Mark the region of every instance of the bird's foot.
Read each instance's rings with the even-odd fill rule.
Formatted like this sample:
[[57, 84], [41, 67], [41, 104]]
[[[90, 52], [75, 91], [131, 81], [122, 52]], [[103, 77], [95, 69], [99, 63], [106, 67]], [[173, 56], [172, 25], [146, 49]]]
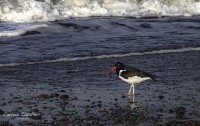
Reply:
[[126, 94], [129, 96], [133, 96], [135, 94], [131, 93]]

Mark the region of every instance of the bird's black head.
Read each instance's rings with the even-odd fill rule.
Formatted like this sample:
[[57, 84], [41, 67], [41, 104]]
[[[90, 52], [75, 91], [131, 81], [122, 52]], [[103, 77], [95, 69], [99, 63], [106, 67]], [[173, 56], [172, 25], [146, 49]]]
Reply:
[[115, 69], [118, 76], [120, 70], [124, 68], [126, 66], [124, 64], [120, 62], [116, 62], [114, 66], [114, 67], [111, 68], [108, 72], [109, 76]]
[[124, 64], [120, 62], [116, 62], [115, 65], [116, 69], [116, 73], [119, 77], [119, 71], [125, 69], [125, 65]]
[[115, 67], [119, 68], [123, 68], [125, 65], [124, 64], [120, 62], [116, 62], [115, 65]]

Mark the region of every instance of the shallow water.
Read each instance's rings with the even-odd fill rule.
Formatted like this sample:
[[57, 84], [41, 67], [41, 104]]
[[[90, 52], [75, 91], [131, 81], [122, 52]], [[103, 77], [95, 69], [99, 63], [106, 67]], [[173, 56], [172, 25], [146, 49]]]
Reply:
[[147, 52], [163, 50], [169, 50], [187, 48], [193, 48], [199, 47], [199, 34], [198, 23], [199, 17], [192, 17], [188, 18], [184, 17], [178, 18], [165, 18], [159, 19], [155, 18], [149, 19], [144, 19], [122, 18], [112, 17], [114, 18], [92, 18], [70, 19], [61, 21], [53, 22], [46, 23], [49, 27], [36, 29], [31, 33], [30, 32], [26, 33], [22, 36], [14, 37], [0, 37], [0, 43], [1, 63], [15, 63], [51, 60], [62, 58], [95, 56], [99, 55], [118, 54], [141, 52]]
[[[1, 79], [0, 79], [2, 87], [1, 98], [2, 103], [1, 108], [5, 111], [9, 112], [19, 107], [23, 107], [20, 112], [28, 112], [37, 107], [42, 114], [42, 118], [49, 123], [53, 120], [51, 116], [48, 115], [49, 112], [54, 113], [53, 117], [60, 118], [59, 111], [70, 111], [74, 106], [80, 115], [84, 116], [85, 108], [86, 106], [97, 103], [101, 101], [102, 108], [96, 107], [92, 108], [92, 113], [98, 113], [105, 108], [108, 108], [116, 105], [121, 106], [125, 106], [145, 108], [149, 112], [151, 116], [157, 117], [161, 120], [167, 120], [175, 118], [175, 112], [169, 112], [178, 106], [182, 106], [186, 108], [186, 112], [185, 117], [195, 119], [200, 117], [199, 112], [200, 108], [199, 94], [200, 90], [199, 81], [199, 71], [200, 67], [198, 62], [200, 59], [198, 50], [187, 52], [164, 54], [159, 54], [124, 57], [120, 58], [98, 59], [80, 61], [49, 63], [30, 65], [26, 65], [6, 67], [1, 67], [0, 69]], [[128, 64], [133, 65], [156, 75], [157, 81], [147, 81], [142, 84], [139, 84], [135, 86], [136, 97], [125, 97], [129, 89], [129, 85], [118, 79], [115, 75], [111, 76], [106, 75], [107, 70], [111, 67], [111, 64], [116, 61], [123, 61]], [[79, 99], [72, 101], [66, 110], [60, 109], [60, 100], [57, 99], [53, 102], [48, 102], [48, 100], [37, 102], [36, 96], [43, 94], [51, 95], [53, 93], [68, 94], [72, 100], [75, 96]], [[15, 121], [23, 122], [22, 120], [14, 118], [16, 119], [10, 119], [10, 122], [16, 123]], [[43, 109], [44, 105], [49, 107], [47, 109]], [[32, 101], [35, 104], [27, 104]], [[8, 118], [3, 117], [4, 120]], [[32, 106], [30, 110], [29, 106]]]

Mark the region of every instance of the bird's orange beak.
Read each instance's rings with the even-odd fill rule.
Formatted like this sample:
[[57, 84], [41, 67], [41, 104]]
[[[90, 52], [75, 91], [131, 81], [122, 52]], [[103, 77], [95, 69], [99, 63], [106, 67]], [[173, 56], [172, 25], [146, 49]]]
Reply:
[[109, 75], [115, 70], [116, 70], [117, 67], [115, 66], [111, 68], [107, 73]]

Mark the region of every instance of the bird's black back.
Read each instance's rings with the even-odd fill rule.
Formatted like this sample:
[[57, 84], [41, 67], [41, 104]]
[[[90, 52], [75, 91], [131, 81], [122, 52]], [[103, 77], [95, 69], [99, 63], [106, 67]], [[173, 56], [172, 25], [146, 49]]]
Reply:
[[123, 76], [123, 78], [128, 79], [128, 77], [135, 76], [145, 77], [149, 77], [154, 80], [156, 80], [154, 78], [155, 76], [151, 74], [144, 71], [138, 69], [134, 67], [127, 66], [123, 66], [125, 67], [121, 70], [127, 70], [123, 72], [122, 71], [121, 76]]

